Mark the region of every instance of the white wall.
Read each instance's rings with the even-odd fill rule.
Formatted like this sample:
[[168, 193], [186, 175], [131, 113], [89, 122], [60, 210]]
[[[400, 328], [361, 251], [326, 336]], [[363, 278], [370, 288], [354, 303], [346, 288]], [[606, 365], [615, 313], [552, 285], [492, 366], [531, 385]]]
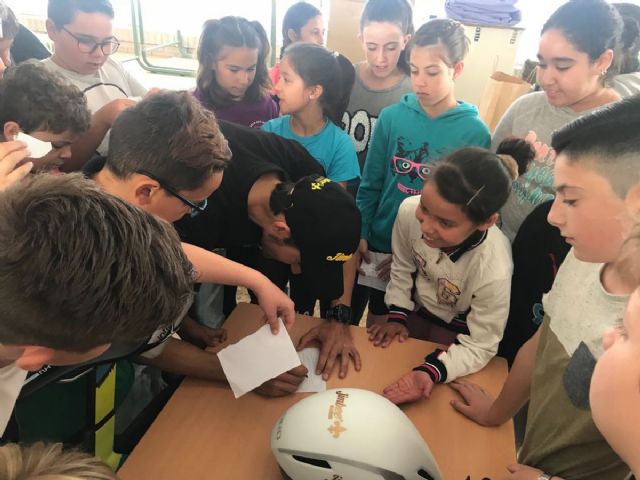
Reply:
[[[522, 65], [526, 59], [535, 59], [537, 52], [539, 36], [543, 25], [549, 16], [561, 5], [566, 2], [559, 0], [520, 0], [516, 6], [522, 11], [522, 22], [517, 26], [525, 28], [520, 39], [520, 45], [516, 57], [516, 66]], [[442, 17], [446, 16], [443, 0], [415, 0], [414, 15], [416, 26], [421, 25], [433, 15], [438, 17]], [[640, 0], [620, 0], [625, 2], [640, 5]]]

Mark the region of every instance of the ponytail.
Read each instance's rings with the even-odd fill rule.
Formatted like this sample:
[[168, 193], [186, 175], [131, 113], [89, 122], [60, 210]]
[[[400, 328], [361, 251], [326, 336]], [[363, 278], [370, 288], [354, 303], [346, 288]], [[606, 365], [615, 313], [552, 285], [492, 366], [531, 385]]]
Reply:
[[319, 100], [325, 116], [340, 128], [343, 115], [347, 108], [351, 92], [355, 79], [355, 71], [353, 66], [347, 58], [337, 52], [333, 53], [321, 46], [306, 42], [297, 42], [289, 47], [284, 56], [289, 62], [293, 70], [303, 79], [305, 86], [319, 85], [323, 87], [323, 93]]
[[295, 186], [295, 184], [291, 182], [281, 182], [276, 185], [270, 196], [269, 201], [270, 210], [275, 215], [283, 213], [292, 206], [292, 200], [291, 196]]
[[613, 6], [617, 9], [621, 16], [624, 24], [621, 39], [621, 43], [619, 51], [619, 59], [617, 60], [619, 73], [632, 73], [640, 70], [639, 53], [640, 55], [640, 6], [629, 3], [614, 3]]
[[510, 173], [514, 181], [521, 175], [525, 173], [529, 165], [535, 157], [535, 153], [531, 145], [525, 140], [515, 137], [507, 137], [497, 147], [496, 153]]
[[524, 140], [511, 137], [504, 140], [499, 146], [496, 154], [482, 148], [472, 147], [457, 150], [439, 162], [430, 180], [434, 183], [440, 195], [448, 202], [460, 206], [467, 217], [475, 224], [484, 223], [504, 206], [510, 194], [513, 182], [517, 177], [525, 172], [529, 164], [535, 158], [535, 153], [531, 145]]

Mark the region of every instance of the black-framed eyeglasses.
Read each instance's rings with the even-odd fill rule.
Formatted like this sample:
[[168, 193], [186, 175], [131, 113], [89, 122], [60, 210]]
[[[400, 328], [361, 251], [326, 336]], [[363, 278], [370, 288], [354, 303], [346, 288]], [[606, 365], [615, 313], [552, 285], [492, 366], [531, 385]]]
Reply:
[[140, 169], [137, 173], [144, 175], [155, 181], [166, 191], [173, 196], [177, 198], [183, 202], [183, 203], [191, 208], [191, 216], [195, 216], [199, 214], [204, 212], [207, 206], [208, 202], [206, 198], [201, 202], [195, 203], [189, 200], [180, 194], [174, 189], [166, 184], [166, 182], [162, 181], [152, 174], [148, 172]]
[[80, 37], [70, 31], [64, 27], [61, 28], [77, 41], [78, 48], [80, 52], [90, 54], [94, 53], [97, 48], [100, 48], [104, 55], [110, 55], [116, 52], [121, 45], [115, 37], [101, 42], [97, 42], [94, 40], [88, 38]]

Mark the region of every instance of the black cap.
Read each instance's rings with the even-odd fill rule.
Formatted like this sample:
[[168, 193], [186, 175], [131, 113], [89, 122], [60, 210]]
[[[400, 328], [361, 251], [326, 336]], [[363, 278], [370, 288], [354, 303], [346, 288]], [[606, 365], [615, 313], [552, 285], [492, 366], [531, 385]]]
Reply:
[[343, 265], [357, 250], [360, 238], [361, 216], [352, 196], [339, 184], [319, 175], [311, 175], [297, 181], [291, 196], [291, 206], [285, 210], [285, 218], [295, 244], [301, 253], [302, 279], [308, 290], [322, 300], [332, 300], [340, 297], [343, 292]]

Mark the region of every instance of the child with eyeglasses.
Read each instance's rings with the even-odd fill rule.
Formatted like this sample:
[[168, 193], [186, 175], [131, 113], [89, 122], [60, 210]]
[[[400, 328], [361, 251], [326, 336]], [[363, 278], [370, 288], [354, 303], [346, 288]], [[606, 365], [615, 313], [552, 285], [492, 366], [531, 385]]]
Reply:
[[106, 155], [108, 148], [108, 133], [115, 120], [123, 110], [135, 104], [134, 98], [144, 96], [148, 90], [125, 70], [122, 65], [110, 57], [119, 49], [119, 42], [113, 34], [113, 24], [114, 10], [109, 0], [90, 0], [82, 2], [82, 9], [78, 8], [78, 3], [70, 0], [50, 0], [48, 6], [47, 33], [54, 45], [54, 55], [43, 62], [47, 67], [60, 73], [79, 88], [86, 96], [89, 108], [93, 115], [90, 130], [75, 143], [72, 149], [72, 156], [65, 166], [65, 170], [69, 171], [78, 169], [97, 152], [101, 155]]
[[[475, 106], [454, 99], [454, 81], [462, 72], [464, 59], [468, 50], [468, 42], [461, 24], [450, 20], [432, 20], [418, 29], [406, 49], [413, 93], [405, 94], [400, 102], [383, 109], [377, 121], [369, 147], [356, 203], [362, 214], [362, 225], [360, 251], [364, 263], [370, 263], [370, 252], [391, 253], [391, 231], [400, 205], [407, 197], [419, 194], [435, 163], [442, 157], [459, 148], [470, 146], [489, 147], [490, 135]], [[388, 312], [384, 300], [384, 291], [370, 288], [368, 326], [384, 321]], [[387, 256], [386, 260], [379, 261], [377, 268], [378, 277], [388, 281], [391, 257]]]

